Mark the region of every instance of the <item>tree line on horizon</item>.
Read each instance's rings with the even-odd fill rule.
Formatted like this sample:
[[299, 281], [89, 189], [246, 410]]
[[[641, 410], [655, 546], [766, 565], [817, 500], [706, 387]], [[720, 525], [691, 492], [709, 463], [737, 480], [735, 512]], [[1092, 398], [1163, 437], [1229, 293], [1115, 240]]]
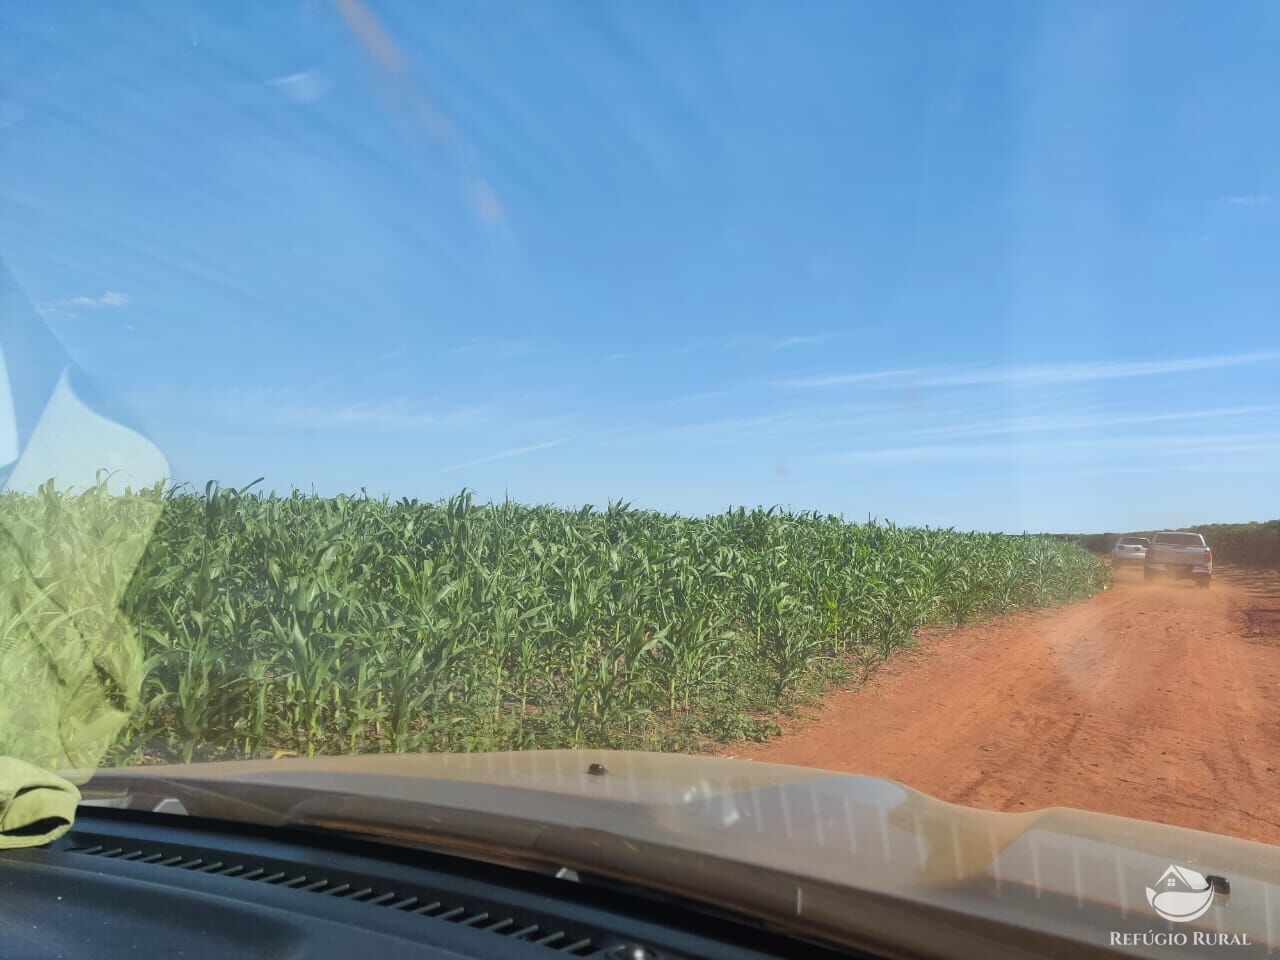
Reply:
[[[1280, 518], [1266, 521], [1226, 524], [1205, 524], [1163, 529], [1177, 529], [1201, 534], [1214, 552], [1214, 560], [1244, 566], [1280, 569]], [[1134, 531], [1063, 535], [1093, 553], [1110, 552], [1119, 537], [1126, 536], [1152, 537], [1158, 530]]]

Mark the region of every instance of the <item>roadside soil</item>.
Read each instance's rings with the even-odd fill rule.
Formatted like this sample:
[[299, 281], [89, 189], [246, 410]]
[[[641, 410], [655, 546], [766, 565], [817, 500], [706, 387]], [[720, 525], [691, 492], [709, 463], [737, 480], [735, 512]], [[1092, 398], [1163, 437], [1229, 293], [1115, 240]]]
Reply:
[[1143, 582], [1141, 569], [1117, 571], [1113, 587], [1092, 599], [1052, 610], [1010, 615], [948, 632], [921, 637], [915, 648], [895, 655], [861, 687], [836, 693], [769, 742], [729, 745], [724, 755], [882, 776], [951, 802], [1010, 812], [1063, 805], [1280, 844], [1280, 576], [1219, 569], [1208, 591], [1184, 581]]

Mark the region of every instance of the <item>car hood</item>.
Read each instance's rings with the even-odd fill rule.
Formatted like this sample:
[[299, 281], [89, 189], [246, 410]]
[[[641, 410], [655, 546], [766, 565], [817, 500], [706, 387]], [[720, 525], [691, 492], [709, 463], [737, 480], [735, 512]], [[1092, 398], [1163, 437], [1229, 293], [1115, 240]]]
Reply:
[[[905, 956], [1027, 956], [1067, 950], [1074, 956], [1119, 949], [1135, 955], [1168, 956], [1160, 936], [1184, 935], [1189, 946], [1222, 936], [1244, 954], [1276, 945], [1280, 911], [1280, 848], [1181, 828], [1060, 808], [1013, 814], [983, 811], [945, 803], [888, 780], [795, 767], [699, 756], [600, 751], [531, 751], [467, 755], [391, 755], [252, 761], [98, 770], [83, 792], [89, 800], [261, 824], [332, 829], [540, 868], [564, 867], [721, 907], [793, 934]], [[1196, 875], [1221, 877], [1207, 911], [1190, 923], [1169, 923], [1157, 913], [1169, 866], [1181, 867], [1195, 899]]]

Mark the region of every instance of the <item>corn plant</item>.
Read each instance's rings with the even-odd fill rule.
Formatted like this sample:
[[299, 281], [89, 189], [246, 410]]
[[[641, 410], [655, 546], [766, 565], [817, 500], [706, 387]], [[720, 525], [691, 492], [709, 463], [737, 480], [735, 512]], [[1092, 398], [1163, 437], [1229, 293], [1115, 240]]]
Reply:
[[606, 745], [664, 749], [697, 747], [709, 737], [739, 735], [752, 717], [775, 714], [834, 670], [866, 674], [924, 625], [957, 623], [1019, 607], [1059, 604], [1086, 597], [1106, 583], [1106, 566], [1067, 540], [851, 523], [837, 516], [739, 508], [702, 519], [657, 513], [614, 501], [601, 510], [477, 502], [466, 492], [438, 503], [358, 497], [283, 496], [210, 484], [202, 489], [158, 489], [109, 498], [103, 488], [0, 495], [0, 751], [66, 760], [65, 739], [81, 762], [91, 762], [114, 740], [111, 758], [129, 761], [374, 751], [449, 750]]

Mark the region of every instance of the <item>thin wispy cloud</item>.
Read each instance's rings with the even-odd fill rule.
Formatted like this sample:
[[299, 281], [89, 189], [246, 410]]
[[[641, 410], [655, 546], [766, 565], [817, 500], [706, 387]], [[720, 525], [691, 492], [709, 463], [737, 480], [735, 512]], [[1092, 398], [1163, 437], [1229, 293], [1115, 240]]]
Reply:
[[890, 447], [851, 451], [834, 455], [829, 459], [843, 463], [864, 463], [869, 462], [986, 459], [1008, 453], [1018, 448], [1012, 444], [934, 444]]
[[679, 395], [654, 405], [660, 408], [676, 407], [707, 402], [742, 394], [747, 391], [742, 388], [727, 388]]
[[897, 369], [789, 378], [772, 381], [777, 386], [796, 389], [808, 389], [867, 383], [891, 386], [924, 388], [961, 386], [998, 385], [1042, 386], [1154, 376], [1271, 363], [1280, 360], [1280, 351], [1272, 350], [1241, 354], [1218, 355], [1162, 360], [1116, 362], [1110, 361], [1020, 365], [1006, 367]]
[[466, 408], [441, 412], [427, 410], [403, 400], [357, 403], [333, 406], [287, 406], [276, 409], [271, 418], [278, 425], [298, 428], [335, 430], [350, 429], [400, 431], [432, 427], [452, 427], [468, 425], [482, 421], [487, 413], [484, 408]]
[[313, 68], [270, 79], [265, 82], [296, 102], [304, 104], [314, 102], [327, 94], [333, 88], [333, 82], [327, 74], [318, 68]]
[[[687, 356], [709, 348], [707, 342], [691, 342], [665, 350], [665, 356]], [[717, 349], [731, 349], [737, 346], [738, 342], [736, 338], [730, 338], [718, 344]]]
[[1133, 362], [1094, 362], [1032, 365], [938, 374], [922, 378], [920, 386], [944, 386], [998, 384], [1039, 386], [1163, 375], [1274, 362], [1280, 359], [1280, 351], [1264, 351], [1253, 353]]
[[798, 346], [822, 344], [831, 340], [831, 335], [799, 335], [786, 337], [775, 341], [770, 345], [772, 349], [783, 350]]
[[797, 389], [807, 389], [876, 382], [893, 381], [902, 381], [921, 374], [918, 369], [891, 369], [879, 371], [863, 371], [851, 373], [785, 378], [772, 381], [775, 386]]
[[1230, 205], [1249, 206], [1265, 205], [1270, 203], [1272, 199], [1271, 195], [1267, 194], [1241, 194], [1222, 197], [1222, 201]]
[[125, 292], [108, 290], [97, 296], [78, 295], [46, 302], [42, 306], [45, 310], [64, 311], [72, 311], [81, 309], [110, 308], [118, 308], [126, 306], [131, 302], [131, 296]]
[[[326, 376], [316, 376], [301, 385], [284, 384], [268, 389], [259, 388], [247, 391], [239, 391], [240, 395], [231, 397], [231, 402], [244, 404], [247, 395], [256, 410], [266, 406], [275, 409], [335, 409], [331, 406], [317, 405], [312, 398], [333, 395], [335, 386], [377, 372], [384, 376], [392, 369], [394, 362], [408, 355], [406, 349], [401, 345], [375, 355], [362, 358], [346, 357], [342, 365]], [[387, 404], [411, 405], [409, 401], [401, 396], [387, 400], [374, 401], [372, 405]]]
[[781, 351], [803, 346], [822, 344], [837, 338], [831, 333], [815, 334], [798, 334], [775, 338], [759, 333], [749, 334], [733, 333], [720, 336], [688, 341], [664, 350], [661, 355], [672, 356], [684, 356], [704, 352], [716, 353], [728, 351]]
[[847, 464], [883, 462], [964, 461], [1010, 461], [1021, 464], [1042, 463], [1076, 464], [1110, 458], [1120, 460], [1153, 456], [1163, 453], [1174, 455], [1194, 453], [1198, 458], [1219, 455], [1280, 452], [1280, 434], [1270, 433], [1227, 434], [1093, 438], [1065, 442], [1037, 443], [1022, 442], [934, 444], [873, 448], [841, 452], [826, 459]]
[[545, 348], [528, 339], [513, 339], [509, 340], [475, 340], [448, 349], [448, 353], [453, 356], [482, 356], [489, 359], [513, 359], [537, 355], [548, 352]]
[[1017, 417], [976, 423], [961, 423], [911, 430], [913, 436], [956, 438], [993, 436], [1098, 429], [1115, 426], [1143, 425], [1167, 422], [1181, 422], [1217, 418], [1245, 417], [1258, 414], [1280, 412], [1280, 405], [1255, 405], [1152, 414], [1071, 414]]
[[697, 443], [700, 450], [709, 447], [758, 447], [768, 443], [792, 443], [854, 430], [864, 431], [873, 428], [883, 420], [885, 414], [896, 409], [894, 404], [875, 403], [850, 405], [826, 405], [822, 407], [791, 408], [749, 416], [727, 417], [649, 427], [626, 428], [613, 431], [600, 441], [629, 450], [648, 444]]
[[443, 468], [438, 473], [447, 473], [497, 461], [526, 455], [560, 446], [568, 442], [570, 438], [565, 437], [536, 444], [508, 449], [492, 454]]
[[763, 431], [772, 432], [781, 429], [785, 431], [795, 420], [793, 415], [786, 413], [774, 413], [757, 416], [729, 418], [681, 424], [661, 428], [647, 432], [622, 434], [621, 438], [628, 442], [643, 438], [666, 441], [679, 436], [705, 436], [706, 441], [721, 439], [738, 439], [744, 435], [755, 436]]

